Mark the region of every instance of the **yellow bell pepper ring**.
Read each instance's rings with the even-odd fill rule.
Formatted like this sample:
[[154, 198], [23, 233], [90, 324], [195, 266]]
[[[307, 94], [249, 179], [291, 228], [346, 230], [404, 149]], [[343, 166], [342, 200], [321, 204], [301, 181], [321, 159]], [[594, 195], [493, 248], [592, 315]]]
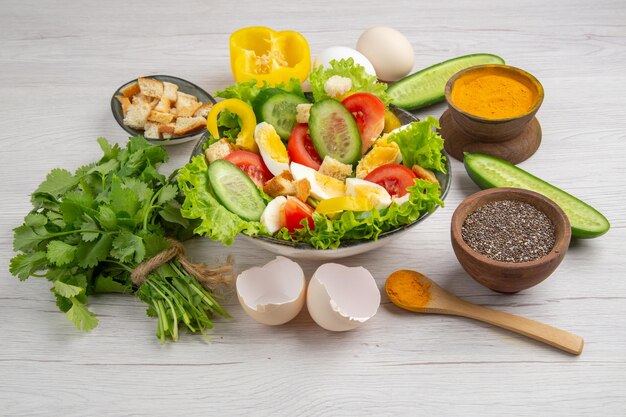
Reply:
[[272, 85], [288, 82], [291, 78], [296, 78], [303, 82], [309, 74], [311, 65], [310, 50], [307, 40], [299, 33], [294, 31], [275, 31], [269, 28], [260, 26], [241, 28], [230, 36], [230, 50], [231, 68], [235, 81], [240, 82], [256, 79], [261, 86], [263, 80]]
[[341, 212], [342, 211], [367, 211], [372, 210], [373, 206], [368, 199], [361, 197], [341, 196], [323, 200], [316, 206], [316, 212], [323, 215], [329, 215]]
[[216, 138], [220, 138], [218, 127], [218, 116], [224, 110], [228, 110], [237, 115], [240, 119], [242, 123], [241, 129], [236, 139], [236, 145], [241, 148], [253, 152], [258, 153], [258, 148], [254, 139], [254, 133], [256, 126], [256, 118], [252, 107], [242, 100], [233, 98], [220, 101], [212, 107], [207, 117], [207, 129], [212, 136]]

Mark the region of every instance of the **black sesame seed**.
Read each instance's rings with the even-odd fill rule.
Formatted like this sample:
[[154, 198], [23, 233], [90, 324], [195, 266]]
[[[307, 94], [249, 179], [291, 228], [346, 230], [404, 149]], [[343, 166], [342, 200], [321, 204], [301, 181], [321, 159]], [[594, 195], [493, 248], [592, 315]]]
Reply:
[[556, 237], [555, 226], [546, 214], [530, 204], [514, 200], [503, 200], [486, 204], [467, 216], [462, 226], [462, 239], [475, 251], [494, 260], [513, 263], [526, 262], [538, 259], [547, 255], [554, 248]]

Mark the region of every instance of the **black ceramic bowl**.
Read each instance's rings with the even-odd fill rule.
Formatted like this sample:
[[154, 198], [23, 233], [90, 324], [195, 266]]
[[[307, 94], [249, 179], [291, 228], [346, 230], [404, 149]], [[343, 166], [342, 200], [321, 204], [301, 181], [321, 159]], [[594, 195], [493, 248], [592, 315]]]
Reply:
[[[172, 83], [178, 85], [180, 91], [184, 93], [192, 95], [198, 98], [198, 100], [204, 103], [208, 102], [215, 103], [214, 97], [198, 86], [190, 82], [180, 78], [166, 75], [152, 75], [147, 78], [153, 78], [158, 80]], [[123, 120], [124, 118], [121, 103], [115, 98], [127, 87], [138, 80], [134, 79], [122, 85], [116, 90], [111, 99], [111, 109], [114, 117], [118, 124], [128, 133], [132, 136], [143, 135], [143, 130], [136, 130], [124, 125]], [[167, 145], [171, 145], [183, 143], [190, 141], [202, 134], [206, 129], [180, 136], [176, 136], [170, 139], [146, 139], [155, 144]]]

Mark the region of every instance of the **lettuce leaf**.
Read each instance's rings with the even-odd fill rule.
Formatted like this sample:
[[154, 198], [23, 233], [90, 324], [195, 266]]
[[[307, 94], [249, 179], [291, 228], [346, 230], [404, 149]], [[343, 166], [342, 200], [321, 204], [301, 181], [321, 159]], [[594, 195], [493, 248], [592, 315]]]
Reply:
[[413, 122], [391, 133], [386, 141], [397, 143], [401, 152], [404, 165], [409, 168], [418, 165], [424, 168], [446, 173], [445, 156], [442, 152], [444, 145], [444, 140], [436, 130], [440, 127], [437, 119], [430, 116], [423, 120], [418, 122]]
[[260, 222], [248, 221], [242, 219], [222, 206], [212, 193], [208, 179], [207, 164], [204, 155], [193, 157], [192, 161], [179, 170], [178, 177], [178, 184], [185, 196], [181, 211], [182, 216], [189, 219], [199, 219], [200, 223], [194, 230], [195, 234], [206, 236], [225, 245], [231, 245], [236, 235], [241, 232], [247, 235], [268, 234]]
[[440, 198], [440, 188], [439, 184], [420, 179], [415, 179], [414, 186], [408, 188], [409, 192], [409, 202], [399, 206], [395, 202], [388, 208], [380, 211], [374, 210], [367, 212], [343, 212], [338, 218], [332, 219], [317, 213], [313, 215], [315, 227], [311, 231], [305, 221], [302, 229], [298, 229], [294, 234], [290, 234], [285, 227], [274, 236], [280, 239], [298, 242], [308, 243], [318, 249], [335, 249], [342, 243], [353, 240], [376, 240], [380, 234], [414, 222], [424, 214], [428, 212], [433, 212], [437, 206], [443, 207], [444, 203]]
[[323, 66], [319, 66], [310, 73], [309, 78], [314, 99], [314, 101], [318, 101], [328, 97], [324, 89], [324, 85], [329, 78], [336, 75], [352, 79], [352, 92], [365, 92], [373, 94], [380, 98], [386, 105], [390, 101], [386, 92], [387, 84], [378, 82], [376, 77], [367, 73], [362, 65], [356, 64], [352, 58], [347, 59], [332, 60], [329, 67]]

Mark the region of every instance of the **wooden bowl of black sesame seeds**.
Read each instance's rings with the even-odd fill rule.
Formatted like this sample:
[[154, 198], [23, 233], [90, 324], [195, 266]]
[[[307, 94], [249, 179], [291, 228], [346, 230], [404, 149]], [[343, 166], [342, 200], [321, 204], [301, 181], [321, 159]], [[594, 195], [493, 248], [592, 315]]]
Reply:
[[566, 215], [558, 205], [543, 195], [531, 191], [512, 188], [493, 188], [476, 193], [464, 199], [454, 212], [451, 223], [451, 240], [455, 255], [466, 272], [481, 284], [495, 291], [505, 293], [514, 293], [535, 286], [552, 274], [562, 261], [568, 248], [571, 236], [570, 224]]

